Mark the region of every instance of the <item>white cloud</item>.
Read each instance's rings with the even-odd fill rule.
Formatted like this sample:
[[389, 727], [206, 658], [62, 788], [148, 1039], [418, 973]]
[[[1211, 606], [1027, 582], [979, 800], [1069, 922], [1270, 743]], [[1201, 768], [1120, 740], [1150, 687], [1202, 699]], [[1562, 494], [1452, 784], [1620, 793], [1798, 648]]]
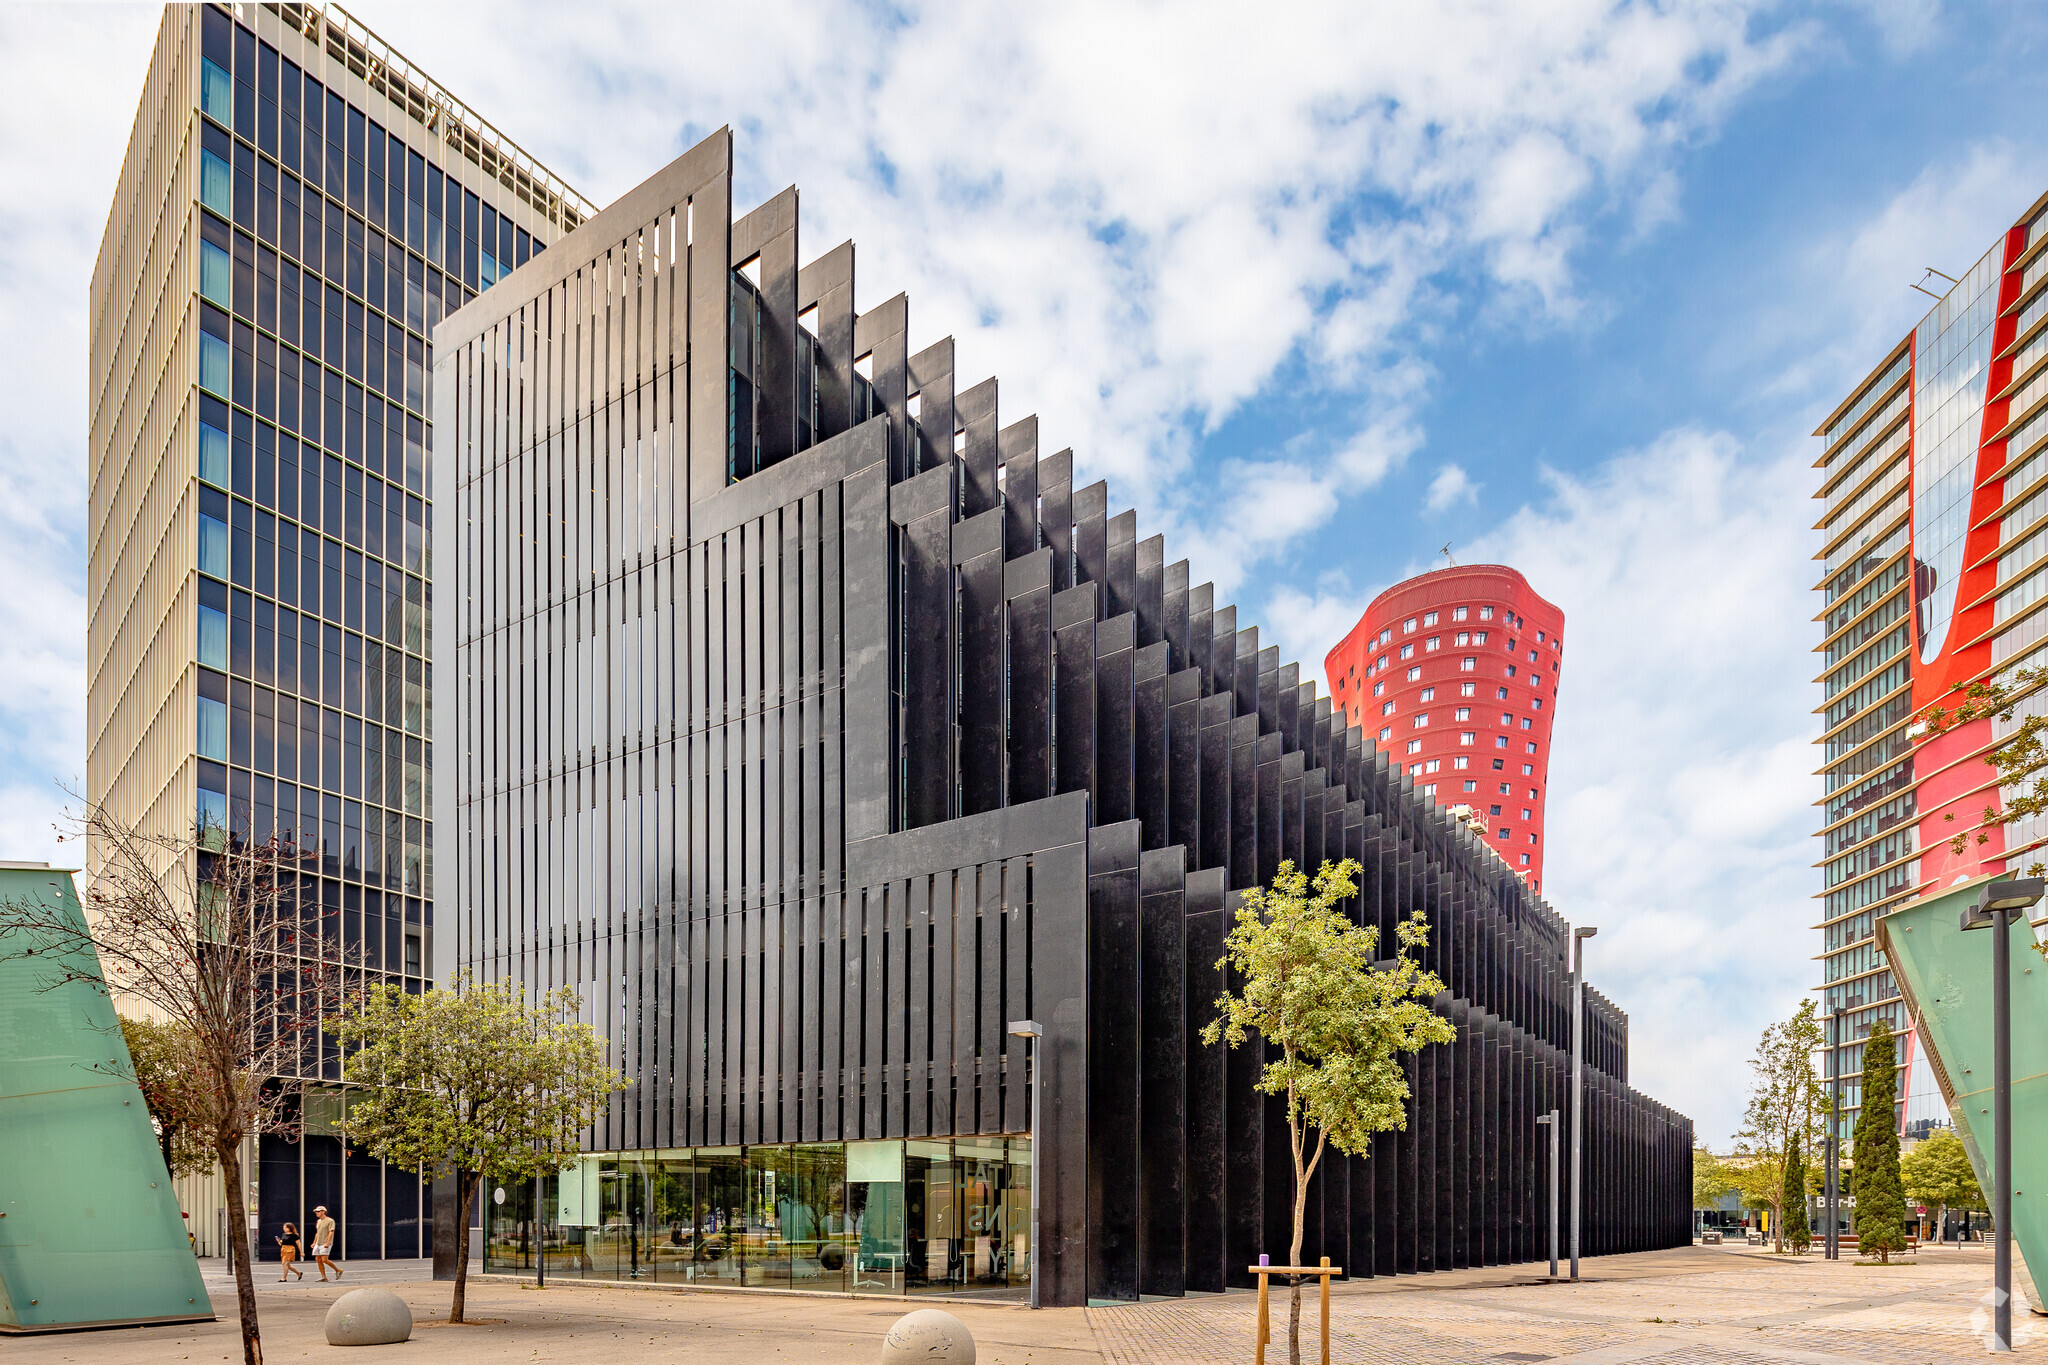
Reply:
[[[807, 254], [850, 235], [861, 244], [862, 303], [909, 290], [915, 345], [952, 331], [967, 375], [1000, 374], [1006, 413], [1041, 412], [1047, 436], [1168, 532], [1196, 532], [1219, 586], [1317, 526], [1415, 447], [1406, 344], [1460, 306], [1429, 285], [1449, 265], [1476, 267], [1492, 286], [1487, 308], [1563, 319], [1574, 311], [1569, 253], [1590, 216], [1666, 196], [1674, 158], [1803, 40], [1796, 29], [1756, 37], [1744, 6], [1716, 1], [1623, 9], [1585, 0], [1536, 7], [1483, 0], [1365, 12], [1341, 2], [1294, 7], [1285, 24], [1244, 24], [1241, 9], [1215, 0], [1164, 10], [1140, 3], [1070, 3], [1014, 8], [914, 4], [882, 10], [808, 3], [689, 14], [656, 7], [360, 6], [371, 24], [602, 203], [720, 122], [738, 128], [742, 208], [792, 180], [804, 190]], [[1317, 471], [1307, 515], [1245, 533], [1190, 470], [1198, 443], [1299, 358], [1304, 389], [1358, 396], [1366, 458], [1339, 444]]]
[[1567, 616], [1547, 827], [1546, 897], [1576, 921], [1603, 927], [1589, 950], [1589, 977], [1631, 1014], [1632, 1082], [1695, 1119], [1700, 1134], [1725, 1142], [1738, 1120], [1744, 1076], [1740, 1065], [1764, 1024], [1787, 1013], [1816, 981], [1812, 858], [1814, 691], [1803, 663], [1812, 644], [1810, 455], [1793, 436], [1775, 451], [1742, 449], [1729, 435], [1680, 430], [1580, 477], [1549, 473], [1547, 498], [1520, 510], [1469, 549], [1472, 557], [1514, 565]]
[[0, 659], [0, 858], [63, 861], [52, 828], [65, 799], [57, 784], [83, 782], [85, 715], [85, 473], [87, 285], [158, 21], [154, 11], [106, 6], [70, 7], [0, 7], [0, 52], [8, 53], [0, 96], [0, 202], [0, 452]]
[[1472, 480], [1461, 466], [1455, 463], [1445, 463], [1433, 478], [1425, 495], [1425, 507], [1432, 513], [1440, 513], [1462, 503], [1469, 505], [1476, 504], [1479, 485]]

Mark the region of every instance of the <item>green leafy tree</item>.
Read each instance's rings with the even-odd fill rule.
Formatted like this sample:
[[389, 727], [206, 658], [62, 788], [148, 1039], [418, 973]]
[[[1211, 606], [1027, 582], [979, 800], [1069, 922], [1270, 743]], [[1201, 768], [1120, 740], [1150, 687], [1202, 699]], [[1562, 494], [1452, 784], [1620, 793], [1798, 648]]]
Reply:
[[[1218, 966], [1232, 970], [1243, 989], [1217, 997], [1218, 1017], [1202, 1028], [1202, 1042], [1238, 1047], [1255, 1031], [1266, 1042], [1270, 1059], [1257, 1085], [1267, 1094], [1285, 1095], [1295, 1186], [1290, 1264], [1300, 1264], [1309, 1183], [1328, 1144], [1349, 1155], [1366, 1155], [1374, 1133], [1406, 1127], [1409, 1090], [1401, 1058], [1431, 1043], [1450, 1042], [1456, 1031], [1426, 1004], [1444, 989], [1440, 979], [1418, 966], [1413, 955], [1427, 945], [1428, 925], [1421, 913], [1397, 925], [1397, 953], [1390, 964], [1375, 967], [1378, 930], [1354, 924], [1338, 906], [1357, 892], [1358, 862], [1324, 863], [1312, 881], [1290, 861], [1281, 863], [1271, 887], [1246, 890]], [[1301, 1276], [1293, 1277], [1289, 1332], [1290, 1363], [1300, 1362]]]
[[1859, 1252], [1875, 1251], [1886, 1264], [1891, 1253], [1905, 1249], [1905, 1210], [1896, 1114], [1897, 1070], [1894, 1037], [1887, 1022], [1879, 1017], [1866, 1041], [1863, 1058], [1862, 1103], [1853, 1134], [1854, 1167], [1851, 1184], [1855, 1201], [1854, 1218]]
[[1693, 1206], [1697, 1211], [1715, 1208], [1723, 1197], [1738, 1190], [1737, 1172], [1729, 1161], [1715, 1154], [1702, 1141], [1696, 1141], [1692, 1156]]
[[[1803, 1174], [1794, 1181], [1792, 1167], [1800, 1151], [1812, 1149], [1821, 1139], [1821, 1115], [1825, 1102], [1813, 1056], [1824, 1041], [1813, 1000], [1805, 1000], [1790, 1019], [1765, 1028], [1751, 1062], [1753, 1076], [1737, 1153], [1751, 1164], [1744, 1183], [1745, 1200], [1773, 1210], [1774, 1248], [1783, 1253], [1788, 1219], [1787, 1192], [1803, 1189]], [[1803, 1197], [1793, 1200], [1804, 1210]]]
[[1935, 1230], [1939, 1238], [1947, 1209], [1980, 1210], [1987, 1206], [1963, 1142], [1953, 1131], [1942, 1129], [1934, 1133], [1900, 1158], [1900, 1172], [1905, 1199], [1920, 1204], [1930, 1204], [1936, 1207]]
[[476, 982], [464, 976], [450, 989], [431, 989], [416, 996], [388, 986], [374, 989], [330, 1030], [352, 1050], [343, 1076], [363, 1089], [349, 1097], [342, 1128], [348, 1139], [390, 1163], [456, 1177], [459, 1198], [456, 1273], [450, 1322], [463, 1322], [472, 1202], [484, 1173], [514, 1181], [555, 1174], [578, 1159], [578, 1134], [592, 1123], [611, 1094], [630, 1083], [607, 1065], [605, 1041], [588, 1025], [576, 1022], [581, 998], [568, 986], [546, 992], [529, 1005], [522, 987], [509, 981]]
[[158, 1135], [167, 1168], [174, 1177], [210, 1169], [214, 1159], [204, 1133], [204, 1109], [190, 1062], [196, 1052], [190, 1030], [169, 1022], [120, 1016], [120, 1024], [137, 1082]]
[[1807, 1167], [1801, 1135], [1795, 1132], [1791, 1139], [1791, 1149], [1785, 1167], [1778, 1205], [1782, 1212], [1783, 1227], [1780, 1234], [1780, 1241], [1796, 1253], [1804, 1253], [1811, 1244], [1811, 1230], [1807, 1202], [1808, 1188]]

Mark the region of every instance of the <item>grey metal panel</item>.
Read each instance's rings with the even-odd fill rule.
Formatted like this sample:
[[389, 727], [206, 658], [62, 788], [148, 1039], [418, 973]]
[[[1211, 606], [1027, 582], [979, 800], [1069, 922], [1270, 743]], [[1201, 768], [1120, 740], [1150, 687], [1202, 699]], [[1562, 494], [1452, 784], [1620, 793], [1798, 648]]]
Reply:
[[816, 309], [811, 326], [823, 352], [818, 377], [819, 437], [830, 438], [853, 426], [852, 408], [854, 345], [854, 309], [855, 247], [847, 240], [799, 270], [799, 310]]
[[1190, 590], [1188, 561], [1179, 560], [1165, 566], [1162, 572], [1161, 636], [1169, 645], [1169, 674], [1176, 674], [1190, 666], [1189, 628], [1190, 624]]
[[1224, 913], [1225, 877], [1221, 867], [1186, 873], [1185, 979], [1186, 1029], [1184, 1046], [1186, 1059], [1184, 1165], [1186, 1186], [1185, 1289], [1221, 1293], [1227, 1283], [1225, 1122], [1226, 1048], [1220, 1040], [1211, 1046], [1201, 1043], [1199, 1031], [1217, 1015], [1214, 1002], [1225, 989], [1225, 977], [1219, 966], [1228, 927]]
[[1168, 798], [1167, 839], [1187, 847], [1192, 866], [1202, 863], [1201, 823], [1200, 702], [1201, 676], [1195, 669], [1182, 669], [1167, 678]]
[[[866, 964], [861, 998], [857, 1003], [849, 996], [849, 1016], [856, 1005], [862, 1012], [858, 1054], [861, 1076], [859, 1137], [875, 1140], [891, 1134], [885, 1118], [886, 1071], [892, 1058], [886, 1049], [892, 964], [888, 959], [891, 911], [900, 915], [904, 883], [894, 880], [884, 882], [859, 879], [865, 890], [862, 897], [863, 950]], [[848, 1054], [855, 1051], [849, 1038]]]
[[[1184, 1143], [1169, 1139], [1184, 1134], [1187, 1124], [1187, 912], [1185, 850], [1177, 845], [1141, 854], [1139, 943], [1137, 979], [1140, 1001], [1138, 1087], [1139, 1100], [1138, 1279], [1141, 1293], [1172, 1296], [1183, 1293], [1185, 1280], [1187, 1184]], [[1164, 643], [1153, 647], [1164, 667]]]
[[1005, 559], [1011, 561], [1030, 555], [1040, 547], [1037, 501], [1038, 434], [1035, 414], [1001, 430], [997, 439], [1003, 472], [1005, 525]]
[[1039, 461], [1037, 484], [1040, 502], [1041, 535], [1052, 554], [1054, 592], [1058, 593], [1073, 586], [1072, 450], [1067, 448]]
[[1132, 751], [1135, 815], [1143, 825], [1143, 846], [1148, 849], [1164, 849], [1168, 840], [1170, 790], [1167, 673], [1169, 649], [1162, 640], [1133, 652], [1133, 736]]
[[[690, 265], [689, 352], [692, 356], [721, 358], [718, 362], [689, 366], [689, 485], [693, 504], [725, 484], [727, 469], [727, 357], [730, 320], [730, 270], [732, 141], [729, 131], [712, 140], [716, 144], [706, 150], [706, 177], [690, 191], [691, 242], [687, 249]], [[595, 219], [581, 230], [588, 233], [599, 221]]]
[[1164, 640], [1164, 594], [1165, 590], [1164, 537], [1156, 535], [1138, 542], [1136, 548], [1136, 586], [1132, 605], [1139, 618], [1138, 645], [1144, 647]]
[[871, 466], [844, 480], [841, 553], [845, 640], [845, 837], [849, 842], [887, 832], [894, 826], [890, 774], [893, 721], [890, 702], [887, 489], [880, 467]]
[[[902, 1014], [901, 1052], [896, 1051], [898, 1035], [893, 1027], [890, 1034], [891, 1084], [901, 1083], [901, 1116], [898, 1120], [893, 1103], [891, 1120], [902, 1124], [895, 1131], [907, 1137], [921, 1137], [930, 1133], [931, 1038], [933, 935], [935, 880], [928, 874], [910, 878], [907, 928], [901, 960], [892, 952], [892, 965], [899, 960], [906, 962], [905, 987], [901, 1000], [892, 985], [890, 1004], [892, 1017]], [[892, 1060], [899, 1055], [904, 1059], [899, 1069]]]
[[854, 333], [855, 356], [871, 355], [871, 379], [876, 403], [887, 416], [890, 439], [890, 483], [898, 482], [908, 476], [907, 425], [908, 366], [907, 343], [907, 296], [899, 294], [856, 318]]
[[1089, 1298], [1136, 1300], [1139, 1292], [1139, 1225], [1142, 1170], [1139, 1105], [1141, 1004], [1140, 963], [1140, 848], [1136, 822], [1095, 826], [1089, 835], [1088, 948], [1088, 1223], [1090, 1232], [1087, 1283]]
[[1007, 760], [1010, 804], [1020, 804], [1052, 795], [1051, 780], [1052, 629], [1051, 624], [1050, 551], [1039, 549], [1026, 558], [1012, 560], [1004, 566], [1004, 589], [1008, 607], [1008, 700], [1010, 721]]
[[1105, 607], [1106, 614], [1113, 616], [1136, 611], [1137, 606], [1136, 513], [1127, 509], [1108, 521], [1107, 529], [1108, 585]]
[[1127, 613], [1103, 621], [1098, 629], [1096, 670], [1097, 820], [1105, 825], [1135, 818], [1133, 746], [1134, 701], [1133, 680], [1133, 641], [1136, 619]]
[[890, 489], [891, 518], [898, 523], [901, 583], [898, 604], [903, 669], [923, 683], [900, 698], [902, 820], [909, 828], [936, 823], [952, 816], [956, 763], [952, 745], [957, 704], [953, 696], [955, 645], [953, 634], [956, 610], [951, 534], [955, 505], [953, 462], [943, 464]]
[[[1003, 1055], [1008, 1041], [1004, 989], [1007, 926], [1004, 899], [1005, 865], [996, 860], [977, 860], [978, 959], [980, 975], [979, 1047], [973, 1053], [979, 1058], [974, 1125], [977, 1132], [989, 1134], [1003, 1132], [1002, 1093]], [[967, 1128], [967, 1117], [962, 1113], [958, 1127]], [[969, 1055], [963, 1048], [958, 1055]]]
[[954, 465], [954, 435], [956, 423], [954, 401], [954, 340], [948, 337], [908, 358], [908, 381], [911, 392], [920, 395], [920, 411], [915, 419], [923, 434], [919, 449], [913, 452], [912, 473]]
[[958, 567], [960, 668], [959, 722], [961, 730], [959, 813], [970, 816], [1001, 807], [1006, 793], [1004, 727], [1007, 705], [1004, 693], [1002, 510], [993, 508], [955, 526], [955, 556]]
[[756, 378], [760, 417], [759, 440], [762, 466], [777, 464], [796, 452], [796, 386], [798, 286], [798, 193], [792, 185], [740, 219], [732, 228], [732, 264], [737, 267], [756, 254], [760, 257], [759, 290], [761, 302], [760, 367]]
[[748, 523], [883, 462], [886, 454], [886, 426], [878, 419], [824, 441], [777, 466], [720, 489], [691, 506], [695, 542], [700, 542]]
[[[1001, 1130], [1008, 1132], [1026, 1131], [1032, 1122], [1026, 1069], [1029, 1046], [1025, 1040], [1007, 1036], [1007, 1022], [1017, 1019], [1043, 1019], [1049, 1004], [1032, 980], [1030, 971], [1031, 929], [1029, 907], [1032, 872], [1029, 860], [1022, 855], [1005, 859], [1003, 880], [1005, 1036], [1002, 1043], [1004, 1074]], [[1085, 839], [1086, 809], [1083, 803], [1080, 835]]]
[[[1076, 582], [1087, 581], [1107, 584], [1109, 570], [1107, 540], [1107, 483], [1099, 481], [1073, 491], [1072, 500], [1074, 529], [1072, 540]], [[1103, 604], [1104, 614], [1112, 614], [1106, 597]]]
[[1084, 844], [1070, 844], [1033, 857], [1030, 925], [1033, 1015], [1046, 1030], [1036, 1052], [1043, 1068], [1041, 1106], [1044, 1132], [1034, 1134], [1035, 1179], [1039, 1182], [1041, 1303], [1063, 1306], [1082, 1306], [1088, 1297], [1089, 1242], [1094, 1234], [1087, 1217], [1090, 1176], [1087, 1163], [1089, 987], [1087, 915], [1087, 858]]
[[1088, 792], [1100, 805], [1097, 784], [1097, 656], [1096, 584], [1085, 584], [1053, 595], [1054, 655], [1056, 705], [1054, 783], [1056, 792]]
[[847, 843], [847, 876], [849, 884], [864, 886], [944, 868], [962, 867], [1027, 855], [1043, 849], [1080, 841], [1085, 837], [1087, 802], [1082, 794], [1069, 794], [949, 822], [945, 825]]
[[999, 508], [997, 476], [998, 440], [997, 380], [991, 378], [959, 393], [955, 403], [956, 422], [963, 432], [961, 459], [963, 467], [962, 505], [964, 518], [972, 518]]
[[930, 998], [927, 1047], [928, 1071], [925, 1086], [928, 1130], [934, 1134], [954, 1133], [951, 1090], [955, 993], [953, 972], [955, 909], [957, 874], [951, 869], [936, 873], [931, 889], [929, 955]]

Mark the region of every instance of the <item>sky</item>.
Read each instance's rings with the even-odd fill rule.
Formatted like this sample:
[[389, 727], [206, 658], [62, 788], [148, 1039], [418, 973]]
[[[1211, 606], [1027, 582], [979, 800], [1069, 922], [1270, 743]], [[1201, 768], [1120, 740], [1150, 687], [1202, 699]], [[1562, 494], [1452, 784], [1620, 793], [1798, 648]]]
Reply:
[[[1302, 4], [1253, 13], [1240, 4], [756, 4], [359, 4], [351, 12], [595, 203], [607, 203], [722, 124], [735, 128], [740, 211], [794, 182], [803, 196], [806, 259], [850, 236], [859, 244], [858, 306], [909, 293], [912, 350], [954, 334], [963, 384], [1000, 376], [1005, 421], [1036, 411], [1047, 450], [1072, 445], [1079, 476], [1105, 478], [1122, 506], [1319, 682], [1323, 657], [1380, 589], [1443, 559], [1514, 564], [1568, 619], [1549, 800], [1547, 898], [1570, 921], [1598, 925], [1588, 976], [1630, 1015], [1632, 1083], [1687, 1115], [1717, 1147], [1737, 1129], [1756, 1035], [1816, 984], [1814, 471], [1815, 427], [1931, 304], [1911, 287], [1929, 266], [1959, 276], [2048, 186], [2048, 10], [2011, 3], [1595, 3]], [[50, 825], [85, 771], [87, 287], [158, 20], [146, 7], [0, 6], [0, 858], [61, 858]]]

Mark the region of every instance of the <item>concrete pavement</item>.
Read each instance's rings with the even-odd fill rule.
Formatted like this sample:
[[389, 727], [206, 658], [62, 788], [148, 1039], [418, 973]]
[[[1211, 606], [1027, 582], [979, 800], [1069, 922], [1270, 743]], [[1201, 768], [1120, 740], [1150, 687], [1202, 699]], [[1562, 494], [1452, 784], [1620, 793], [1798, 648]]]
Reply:
[[[1732, 1247], [1700, 1247], [1588, 1260], [1581, 1284], [1542, 1285], [1539, 1265], [1353, 1282], [1333, 1292], [1333, 1361], [1459, 1365], [1477, 1361], [1685, 1365], [1940, 1365], [1984, 1351], [1991, 1269], [1989, 1247], [1924, 1251], [1914, 1264], [1881, 1269]], [[873, 1362], [890, 1323], [920, 1302], [555, 1284], [542, 1291], [476, 1275], [470, 1282], [469, 1316], [496, 1321], [461, 1328], [429, 1324], [446, 1316], [450, 1287], [427, 1280], [425, 1263], [362, 1263], [341, 1283], [258, 1281], [268, 1361], [328, 1356], [320, 1324], [328, 1305], [345, 1289], [380, 1281], [407, 1299], [422, 1325], [405, 1346], [353, 1349], [343, 1360], [514, 1364], [518, 1362]], [[1244, 1365], [1252, 1359], [1253, 1295], [1234, 1293], [1103, 1308], [1032, 1311], [1007, 1304], [943, 1302], [975, 1332], [981, 1365]], [[220, 1320], [212, 1324], [9, 1339], [3, 1351], [9, 1365], [138, 1365], [166, 1361], [238, 1361], [231, 1284], [220, 1272], [206, 1276]], [[2048, 1322], [2020, 1309], [2016, 1354], [2048, 1360]], [[1284, 1361], [1285, 1297], [1276, 1301], [1273, 1361]], [[1304, 1303], [1304, 1355], [1314, 1360], [1314, 1297]]]

